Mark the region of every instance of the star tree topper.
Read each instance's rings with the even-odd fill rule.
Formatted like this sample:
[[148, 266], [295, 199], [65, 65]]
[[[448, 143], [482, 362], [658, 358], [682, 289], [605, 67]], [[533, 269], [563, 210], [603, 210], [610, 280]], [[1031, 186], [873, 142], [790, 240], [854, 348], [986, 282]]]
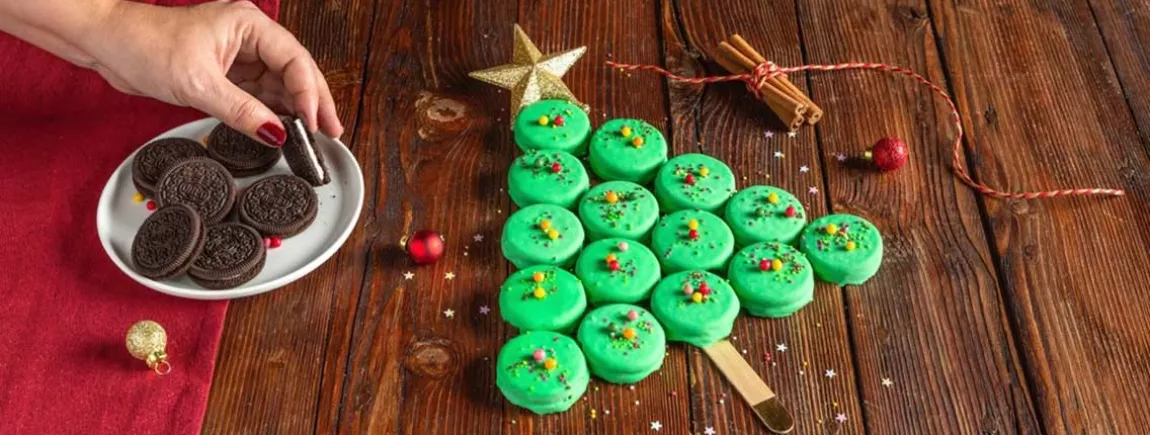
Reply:
[[471, 77], [511, 91], [511, 119], [524, 107], [542, 99], [561, 99], [570, 101], [586, 109], [577, 99], [563, 82], [561, 78], [586, 51], [586, 46], [544, 56], [517, 23], [514, 27], [514, 46], [512, 63], [469, 73]]

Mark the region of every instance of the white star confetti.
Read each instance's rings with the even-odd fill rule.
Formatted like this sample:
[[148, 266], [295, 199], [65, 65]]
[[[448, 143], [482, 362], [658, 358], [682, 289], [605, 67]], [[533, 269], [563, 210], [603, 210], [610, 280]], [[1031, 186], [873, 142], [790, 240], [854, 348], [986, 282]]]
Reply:
[[836, 374], [835, 370], [831, 369], [827, 369], [825, 372], [825, 376], [828, 378], [832, 378], [836, 376]]
[[797, 137], [797, 132], [789, 132], [788, 134], [788, 138], [793, 138]]
[[656, 431], [660, 431], [662, 427], [662, 423], [658, 421], [654, 421], [650, 423], [650, 429]]
[[452, 272], [447, 272], [444, 278], [447, 280], [452, 280], [454, 279], [456, 275]]
[[799, 168], [799, 172], [802, 173], [806, 173], [810, 171], [810, 169], [808, 166], [804, 165]]
[[489, 307], [486, 305], [482, 305], [484, 306], [479, 307], [479, 313], [482, 315], [486, 315], [491, 311]]
[[415, 274], [409, 271], [403, 274], [403, 276], [405, 280], [409, 280], [413, 279], [414, 275]]
[[808, 189], [808, 193], [812, 195], [817, 195], [819, 192], [818, 188], [813, 186]]
[[769, 139], [773, 137], [775, 133], [772, 131], [768, 130], [764, 132], [764, 137], [767, 139]]
[[453, 318], [455, 314], [455, 311], [451, 309], [448, 309], [443, 311], [444, 316], [448, 318]]
[[484, 240], [484, 236], [481, 234], [476, 234], [473, 236], [473, 240], [476, 242], [481, 242]]
[[707, 435], [716, 435], [716, 432], [714, 428], [709, 426], [705, 428], [704, 434]]
[[744, 355], [747, 354], [747, 349], [742, 349], [742, 352]]
[[835, 416], [835, 420], [841, 424], [841, 423], [845, 423], [847, 421], [847, 417], [844, 413], [839, 413]]
[[883, 386], [889, 388], [893, 386], [894, 382], [889, 378], [883, 378], [881, 382]]
[[776, 350], [779, 352], [786, 352], [788, 349], [787, 345], [781, 343], [776, 345]]
[[841, 153], [837, 153], [836, 152], [835, 157], [839, 162], [844, 162], [847, 160], [847, 156], [845, 154]]
[[784, 158], [785, 156], [783, 152], [779, 151], [775, 151], [773, 155], [774, 155], [775, 158], [780, 159]]

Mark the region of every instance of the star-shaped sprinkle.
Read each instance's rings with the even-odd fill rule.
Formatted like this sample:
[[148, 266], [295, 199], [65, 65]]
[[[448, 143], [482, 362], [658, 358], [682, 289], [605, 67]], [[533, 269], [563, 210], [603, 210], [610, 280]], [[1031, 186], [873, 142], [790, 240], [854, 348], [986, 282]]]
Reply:
[[844, 162], [847, 160], [847, 156], [845, 154], [841, 153], [837, 153], [836, 152], [835, 157], [839, 162]]
[[810, 171], [810, 169], [808, 166], [804, 165], [799, 168], [799, 172], [802, 173], [806, 173]]
[[444, 316], [448, 318], [453, 318], [455, 314], [455, 311], [452, 309], [448, 309], [443, 311]]
[[847, 416], [843, 413], [839, 413], [835, 415], [835, 420], [840, 423], [845, 423], [847, 420]]
[[773, 137], [775, 133], [772, 131], [768, 130], [764, 132], [764, 138], [769, 139]]
[[836, 374], [835, 370], [831, 369], [827, 369], [825, 372], [825, 376], [828, 378], [832, 378], [836, 376]]
[[484, 240], [484, 236], [481, 234], [476, 234], [473, 236], [473, 240], [476, 242], [481, 242]]
[[408, 271], [404, 273], [403, 276], [405, 280], [409, 280], [413, 279], [414, 275], [414, 273]]
[[650, 423], [650, 429], [656, 431], [660, 431], [662, 427], [662, 423], [658, 421], [654, 421]]
[[808, 188], [808, 193], [812, 195], [817, 195], [819, 192], [818, 188], [813, 186]]
[[707, 435], [716, 435], [716, 432], [714, 428], [709, 426], [705, 428], [704, 434]]
[[486, 315], [491, 311], [489, 307], [486, 305], [484, 305], [479, 307], [479, 313], [482, 315]]
[[893, 386], [894, 382], [889, 378], [883, 378], [881, 382], [883, 386], [889, 388]]
[[774, 155], [775, 158], [780, 159], [784, 158], [785, 156], [783, 152], [779, 151], [775, 151], [773, 155]]
[[448, 280], [452, 280], [454, 279], [456, 275], [452, 272], [449, 272], [445, 273], [445, 279]]
[[779, 352], [786, 352], [788, 349], [787, 345], [782, 343], [776, 345], [776, 350]]
[[797, 132], [793, 132], [793, 131], [788, 133], [788, 138], [793, 138], [797, 137]]

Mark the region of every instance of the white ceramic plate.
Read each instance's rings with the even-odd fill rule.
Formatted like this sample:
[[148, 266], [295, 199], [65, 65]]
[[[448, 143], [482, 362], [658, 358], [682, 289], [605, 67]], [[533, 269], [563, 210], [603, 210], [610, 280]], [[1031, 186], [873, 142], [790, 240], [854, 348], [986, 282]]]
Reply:
[[[173, 280], [155, 281], [138, 274], [132, 267], [130, 249], [138, 228], [151, 213], [144, 204], [134, 202], [133, 197], [136, 192], [131, 176], [134, 153], [125, 160], [112, 175], [102, 192], [97, 211], [97, 228], [102, 245], [112, 260], [123, 272], [136, 281], [159, 292], [192, 299], [230, 299], [255, 295], [282, 287], [302, 277], [315, 269], [329, 258], [342, 246], [355, 226], [362, 207], [364, 196], [363, 176], [357, 161], [344, 144], [317, 134], [317, 141], [325, 157], [332, 182], [316, 189], [319, 201], [317, 216], [313, 224], [302, 233], [284, 240], [279, 248], [269, 249], [264, 268], [257, 277], [239, 287], [226, 290], [211, 290], [202, 288], [185, 276]], [[216, 119], [208, 118], [182, 125], [156, 137], [185, 137], [199, 142], [220, 122]], [[265, 176], [291, 172], [283, 159], [268, 172], [257, 176], [237, 179], [237, 186], [243, 188]]]

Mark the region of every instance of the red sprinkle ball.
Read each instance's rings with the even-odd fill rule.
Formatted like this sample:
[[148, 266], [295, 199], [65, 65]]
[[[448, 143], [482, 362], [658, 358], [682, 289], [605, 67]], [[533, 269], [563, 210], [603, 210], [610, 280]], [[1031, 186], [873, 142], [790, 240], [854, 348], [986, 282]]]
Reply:
[[698, 290], [705, 295], [709, 295], [711, 292], [711, 288], [705, 281], [701, 283], [700, 284]]
[[153, 211], [157, 209], [157, 205], [154, 200], [148, 200], [146, 203], [146, 207], [148, 211]]
[[759, 262], [759, 269], [762, 271], [767, 271], [771, 268], [771, 264], [770, 260], [766, 259], [764, 259]]
[[790, 207], [789, 205], [785, 211], [785, 213], [786, 217], [791, 218], [795, 217], [797, 213], [796, 209], [792, 204]]
[[696, 182], [696, 180], [693, 174], [687, 174], [684, 180], [686, 184], [690, 185], [694, 185]]
[[639, 316], [637, 312], [634, 310], [629, 310], [627, 314], [627, 318], [631, 321], [633, 321], [637, 320]]
[[560, 127], [564, 126], [565, 124], [565, 120], [562, 115], [558, 115], [554, 118], [553, 123], [553, 125]]
[[556, 162], [551, 165], [551, 170], [553, 173], [557, 173], [561, 172], [562, 168], [561, 164], [558, 162]]
[[269, 248], [276, 248], [280, 247], [282, 243], [282, 239], [277, 236], [271, 236], [273, 237], [268, 237], [264, 239], [265, 247]]
[[690, 230], [689, 229], [688, 237], [692, 240], [697, 240], [699, 237], [698, 231], [694, 229]]
[[610, 262], [609, 261], [608, 266], [609, 270], [614, 271], [619, 271], [621, 267], [618, 261], [614, 260]]

